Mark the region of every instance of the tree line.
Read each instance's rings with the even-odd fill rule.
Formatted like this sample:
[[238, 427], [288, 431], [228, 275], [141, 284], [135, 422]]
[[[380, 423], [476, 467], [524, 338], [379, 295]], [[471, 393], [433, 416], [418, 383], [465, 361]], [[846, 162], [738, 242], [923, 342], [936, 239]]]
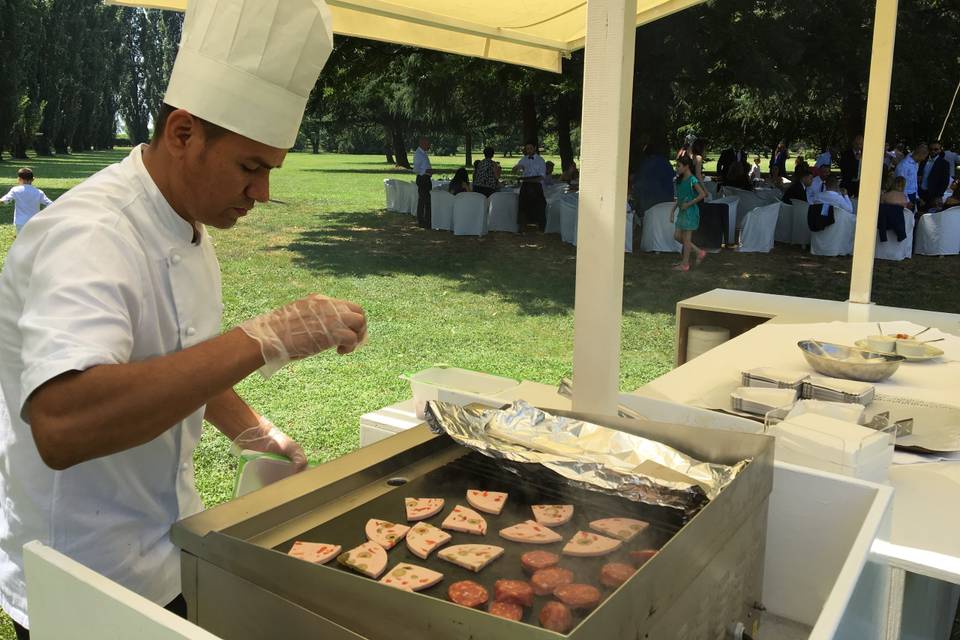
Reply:
[[[791, 0], [714, 0], [637, 29], [631, 140], [634, 158], [648, 144], [675, 146], [688, 132], [708, 139], [713, 148], [734, 144], [752, 149], [769, 149], [781, 141], [810, 148], [842, 144], [863, 129], [874, 4], [872, 0], [802, 3]], [[385, 161], [409, 167], [409, 154], [420, 134], [430, 135], [438, 153], [464, 152], [464, 164], [471, 165], [473, 150], [490, 145], [507, 154], [534, 138], [566, 164], [577, 155], [584, 53], [575, 52], [559, 74], [377, 42], [337, 37], [335, 51], [312, 93], [296, 147], [305, 151], [382, 152]], [[166, 86], [182, 27], [182, 14], [102, 5], [99, 0], [0, 0], [0, 46], [5, 62], [0, 79], [0, 150], [17, 158], [113, 147], [119, 131], [133, 144], [146, 141]], [[960, 5], [954, 0], [901, 0], [887, 139], [911, 143], [937, 136], [960, 74]], [[960, 144], [960, 116], [954, 116], [943, 136]]]

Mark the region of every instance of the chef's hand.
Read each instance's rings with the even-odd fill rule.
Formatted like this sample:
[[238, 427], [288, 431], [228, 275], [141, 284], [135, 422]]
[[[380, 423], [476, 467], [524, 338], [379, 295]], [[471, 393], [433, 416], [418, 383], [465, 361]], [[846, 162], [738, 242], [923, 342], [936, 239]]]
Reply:
[[267, 378], [290, 361], [301, 359], [334, 347], [341, 354], [348, 354], [365, 342], [367, 329], [365, 314], [360, 306], [350, 302], [313, 294], [245, 322], [239, 327], [249, 336], [259, 343], [264, 362], [259, 372]]
[[233, 444], [237, 452], [247, 450], [271, 453], [283, 456], [291, 460], [297, 472], [304, 470], [307, 465], [307, 458], [302, 448], [292, 439], [281, 431], [267, 418], [260, 416], [258, 425], [244, 431], [234, 439]]

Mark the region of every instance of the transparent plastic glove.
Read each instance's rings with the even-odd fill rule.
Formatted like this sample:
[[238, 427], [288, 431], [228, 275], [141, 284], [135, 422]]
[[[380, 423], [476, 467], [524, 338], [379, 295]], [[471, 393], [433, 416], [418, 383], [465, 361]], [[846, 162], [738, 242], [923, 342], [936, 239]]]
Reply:
[[308, 461], [302, 448], [292, 439], [280, 430], [268, 419], [261, 416], [257, 425], [244, 431], [233, 440], [232, 447], [233, 453], [238, 456], [244, 450], [255, 451], [280, 455], [290, 459], [298, 473], [306, 468]]
[[248, 335], [259, 343], [265, 364], [259, 370], [262, 376], [267, 378], [289, 362], [307, 357], [333, 347], [341, 354], [348, 354], [365, 342], [367, 328], [365, 315], [361, 307], [353, 303], [314, 294], [247, 321], [239, 327]]

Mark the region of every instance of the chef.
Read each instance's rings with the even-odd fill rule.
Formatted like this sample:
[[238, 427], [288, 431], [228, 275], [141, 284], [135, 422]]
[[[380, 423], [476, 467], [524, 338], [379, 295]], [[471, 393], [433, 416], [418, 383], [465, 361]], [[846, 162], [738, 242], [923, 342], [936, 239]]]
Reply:
[[306, 100], [332, 48], [331, 16], [323, 0], [234, 0], [228, 13], [216, 0], [190, 0], [180, 48], [152, 141], [68, 192], [26, 226], [9, 252], [0, 281], [0, 383], [11, 423], [0, 427], [0, 605], [15, 620], [18, 639], [29, 636], [22, 545], [36, 539], [157, 603], [183, 614], [178, 555], [168, 536], [172, 523], [201, 510], [192, 461], [204, 417], [232, 440], [240, 437], [252, 447], [288, 456], [299, 469], [307, 464], [302, 449], [244, 402], [232, 387], [255, 370], [267, 377], [288, 362], [330, 349], [349, 354], [366, 338], [366, 319], [359, 305], [314, 294], [221, 333], [221, 277], [207, 225], [227, 230], [269, 197], [269, 179], [295, 141]]

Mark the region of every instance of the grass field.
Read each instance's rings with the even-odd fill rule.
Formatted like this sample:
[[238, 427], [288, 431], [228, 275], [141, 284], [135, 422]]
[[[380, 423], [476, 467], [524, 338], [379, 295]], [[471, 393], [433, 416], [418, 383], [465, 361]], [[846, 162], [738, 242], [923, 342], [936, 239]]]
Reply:
[[[576, 250], [555, 236], [495, 234], [479, 239], [418, 229], [411, 216], [384, 212], [383, 178], [410, 175], [387, 166], [376, 156], [291, 154], [273, 179], [272, 197], [289, 203], [259, 206], [232, 231], [212, 231], [223, 273], [224, 327], [232, 327], [245, 319], [313, 291], [357, 301], [368, 311], [371, 338], [367, 347], [348, 357], [327, 354], [290, 366], [266, 381], [255, 375], [239, 384], [239, 392], [257, 409], [302, 443], [312, 460], [324, 462], [358, 447], [358, 419], [361, 414], [410, 397], [408, 385], [398, 376], [440, 363], [553, 384], [571, 371]], [[669, 270], [674, 255], [626, 255], [620, 387], [631, 390], [669, 370], [673, 356], [674, 307], [678, 300], [718, 287], [841, 300], [847, 296], [850, 258], [814, 258], [795, 249], [779, 246], [769, 255], [726, 252], [710, 256], [699, 270], [685, 274]], [[956, 259], [918, 257], [903, 263], [877, 263], [874, 298], [880, 304], [960, 312]], [[196, 453], [198, 487], [208, 507], [228, 499], [235, 468], [226, 439], [208, 428]], [[124, 157], [124, 151], [30, 160], [37, 176], [36, 185], [53, 198], [99, 169]], [[0, 257], [4, 256], [14, 238], [11, 206], [0, 208]], [[0, 194], [14, 184], [17, 164], [0, 161]], [[434, 158], [435, 167], [453, 172], [458, 159]]]

